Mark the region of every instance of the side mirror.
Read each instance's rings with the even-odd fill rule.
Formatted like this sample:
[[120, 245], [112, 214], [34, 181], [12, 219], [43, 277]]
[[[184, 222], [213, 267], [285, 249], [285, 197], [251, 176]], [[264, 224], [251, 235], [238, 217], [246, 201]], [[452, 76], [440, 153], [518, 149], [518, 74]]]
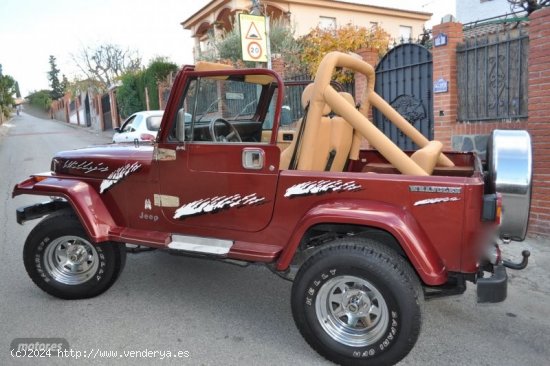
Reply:
[[113, 129], [116, 133], [120, 133], [121, 132], [120, 127], [116, 127]]

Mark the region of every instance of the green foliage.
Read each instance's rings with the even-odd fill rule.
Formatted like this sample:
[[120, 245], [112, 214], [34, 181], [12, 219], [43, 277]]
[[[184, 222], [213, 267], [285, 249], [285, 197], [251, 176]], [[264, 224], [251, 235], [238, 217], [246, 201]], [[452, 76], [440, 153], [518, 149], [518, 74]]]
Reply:
[[46, 111], [49, 110], [50, 106], [51, 106], [52, 100], [51, 96], [52, 92], [51, 90], [39, 90], [41, 91], [36, 91], [27, 96], [26, 98], [32, 106], [34, 106], [38, 108], [40, 108]]
[[150, 107], [151, 110], [156, 110], [160, 108], [159, 104], [158, 85], [172, 73], [177, 72], [178, 66], [164, 58], [159, 57], [152, 60], [143, 75], [143, 81], [144, 87], [147, 87], [149, 97]]
[[3, 75], [2, 73], [1, 64], [0, 66], [0, 111], [7, 119], [10, 115], [12, 106], [14, 103], [14, 95], [16, 92], [16, 83], [14, 79], [9, 75]]
[[121, 116], [128, 116], [136, 112], [141, 111], [146, 109], [146, 99], [145, 88], [147, 88], [149, 99], [150, 109], [154, 110], [159, 109], [158, 86], [169, 74], [177, 71], [179, 66], [163, 58], [156, 58], [150, 62], [149, 66], [145, 70], [141, 71], [128, 72], [120, 78], [121, 84], [117, 90], [117, 100], [120, 110]]
[[130, 72], [125, 74], [120, 78], [121, 84], [117, 89], [116, 97], [120, 113], [124, 118], [138, 111], [145, 110], [146, 106], [144, 98], [140, 98], [139, 91], [143, 84], [141, 80], [144, 72]]
[[15, 87], [15, 92], [16, 98], [21, 98], [21, 95], [19, 85], [17, 81], [15, 83], [14, 89]]
[[53, 100], [59, 99], [64, 96], [64, 91], [62, 85], [59, 80], [59, 74], [60, 70], [57, 67], [56, 63], [56, 59], [52, 54], [49, 57], [50, 70], [48, 73], [48, 79], [50, 83], [51, 91], [51, 96]]
[[62, 77], [61, 85], [61, 89], [62, 89], [65, 94], [68, 90], [70, 83], [67, 78], [65, 74], [63, 74]]

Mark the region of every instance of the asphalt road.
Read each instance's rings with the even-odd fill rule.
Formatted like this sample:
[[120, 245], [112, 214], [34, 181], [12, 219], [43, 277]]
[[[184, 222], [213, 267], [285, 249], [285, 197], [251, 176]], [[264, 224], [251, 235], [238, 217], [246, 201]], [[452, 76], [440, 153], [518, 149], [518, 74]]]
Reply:
[[[75, 148], [108, 141], [104, 135], [96, 135], [84, 129], [45, 119], [34, 118], [24, 113], [0, 128], [0, 259], [0, 365], [55, 364], [153, 364], [224, 365], [320, 365], [329, 364], [308, 347], [293, 324], [289, 302], [291, 284], [277, 277], [261, 266], [242, 268], [216, 262], [172, 256], [157, 251], [129, 256], [124, 272], [111, 289], [97, 298], [75, 301], [65, 301], [51, 297], [35, 286], [27, 276], [22, 262], [22, 249], [25, 238], [36, 222], [19, 226], [15, 220], [15, 208], [45, 199], [25, 195], [11, 200], [11, 191], [15, 183], [32, 173], [49, 170], [51, 156], [57, 151]], [[531, 264], [525, 271], [511, 272], [507, 302], [495, 305], [476, 305], [475, 300], [475, 286], [471, 285], [464, 295], [427, 302], [424, 308], [423, 329], [417, 345], [401, 365], [548, 365], [550, 361], [550, 240], [532, 239], [524, 243], [514, 244], [505, 249], [515, 258], [525, 247], [532, 251]], [[15, 359], [8, 353], [13, 338], [65, 338], [74, 352], [73, 358]], [[123, 351], [160, 351], [181, 352], [182, 358], [162, 358], [162, 353], [150, 358], [125, 357]], [[107, 351], [118, 352], [114, 359], [104, 357]]]

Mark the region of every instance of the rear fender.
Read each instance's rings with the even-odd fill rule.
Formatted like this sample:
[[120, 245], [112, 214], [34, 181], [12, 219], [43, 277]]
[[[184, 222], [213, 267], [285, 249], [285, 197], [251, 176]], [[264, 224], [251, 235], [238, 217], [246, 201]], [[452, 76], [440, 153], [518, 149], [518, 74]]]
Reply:
[[39, 181], [32, 177], [17, 184], [14, 188], [12, 195], [13, 197], [25, 194], [61, 197], [67, 200], [75, 212], [91, 240], [97, 243], [109, 240], [109, 231], [116, 226], [113, 219], [96, 190], [87, 183], [78, 180], [49, 177]]
[[425, 233], [411, 214], [401, 207], [378, 202], [366, 201], [339, 201], [338, 202], [321, 204], [308, 211], [297, 225], [277, 264], [277, 270], [284, 270], [288, 268], [301, 241], [308, 229], [318, 224], [350, 224], [381, 229], [391, 234], [397, 240], [423, 282], [429, 285], [439, 285], [447, 282], [447, 272], [440, 257]]

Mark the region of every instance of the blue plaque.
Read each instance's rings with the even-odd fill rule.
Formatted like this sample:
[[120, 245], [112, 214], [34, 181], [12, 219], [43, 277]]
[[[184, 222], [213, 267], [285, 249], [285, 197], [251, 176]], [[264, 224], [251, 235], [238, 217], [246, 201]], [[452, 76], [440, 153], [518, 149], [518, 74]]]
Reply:
[[443, 79], [442, 77], [434, 82], [433, 91], [435, 93], [439, 93], [448, 92], [448, 81]]
[[443, 33], [439, 33], [434, 39], [434, 46], [436, 47], [443, 46], [447, 44], [447, 35]]

